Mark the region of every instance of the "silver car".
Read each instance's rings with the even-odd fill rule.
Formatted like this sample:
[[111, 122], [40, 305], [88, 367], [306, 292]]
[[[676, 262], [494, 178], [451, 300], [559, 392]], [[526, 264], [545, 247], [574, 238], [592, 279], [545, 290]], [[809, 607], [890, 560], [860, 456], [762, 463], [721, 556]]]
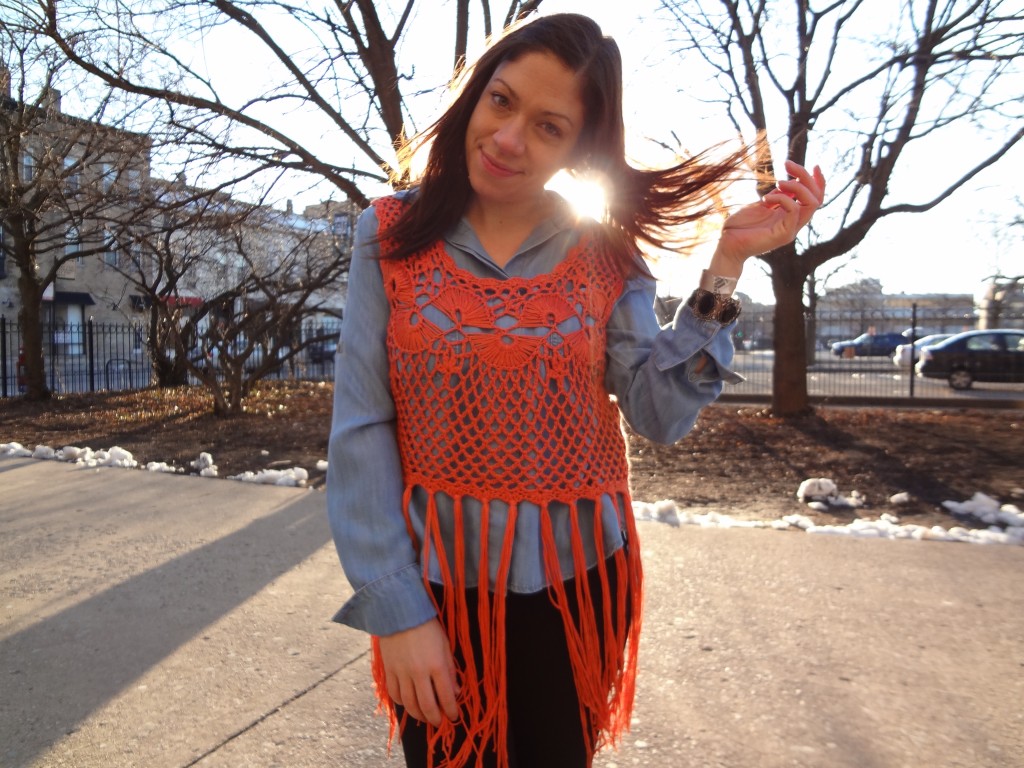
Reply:
[[912, 364], [912, 345], [913, 347], [913, 363], [920, 359], [920, 354], [923, 347], [936, 344], [952, 336], [953, 334], [944, 333], [927, 335], [915, 340], [913, 344], [902, 344], [896, 347], [892, 360], [897, 367], [904, 368], [910, 368]]

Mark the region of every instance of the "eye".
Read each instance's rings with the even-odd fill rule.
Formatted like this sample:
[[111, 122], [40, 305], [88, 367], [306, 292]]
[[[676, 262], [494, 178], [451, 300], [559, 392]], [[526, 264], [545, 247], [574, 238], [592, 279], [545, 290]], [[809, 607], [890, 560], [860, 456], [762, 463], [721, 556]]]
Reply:
[[556, 124], [549, 122], [545, 122], [540, 125], [541, 130], [547, 135], [552, 138], [561, 138], [563, 134], [562, 129]]
[[505, 109], [509, 107], [510, 103], [509, 98], [503, 93], [499, 91], [495, 91], [491, 93], [490, 97], [492, 105], [500, 109]]

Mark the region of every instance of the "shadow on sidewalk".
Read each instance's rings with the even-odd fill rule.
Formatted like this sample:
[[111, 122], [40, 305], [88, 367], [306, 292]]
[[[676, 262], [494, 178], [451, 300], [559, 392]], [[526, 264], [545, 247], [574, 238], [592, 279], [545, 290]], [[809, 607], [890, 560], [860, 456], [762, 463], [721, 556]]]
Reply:
[[136, 680], [194, 637], [303, 561], [330, 540], [321, 501], [307, 494], [227, 535], [111, 587], [0, 641], [0, 673], [4, 677], [0, 712], [0, 765], [27, 765]]

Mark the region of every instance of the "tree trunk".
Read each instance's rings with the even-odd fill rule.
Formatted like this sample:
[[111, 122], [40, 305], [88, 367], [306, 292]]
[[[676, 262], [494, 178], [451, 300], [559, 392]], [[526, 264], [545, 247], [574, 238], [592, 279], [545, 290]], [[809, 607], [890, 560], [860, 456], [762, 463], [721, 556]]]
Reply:
[[21, 328], [21, 346], [25, 363], [25, 399], [39, 401], [50, 399], [52, 393], [46, 383], [46, 370], [44, 360], [43, 337], [40, 313], [42, 302], [42, 290], [38, 283], [23, 274], [19, 277], [19, 288], [22, 304], [18, 315]]
[[772, 414], [779, 417], [786, 417], [804, 415], [810, 411], [806, 374], [806, 339], [803, 302], [802, 298], [804, 277], [795, 266], [796, 259], [786, 256], [772, 262], [772, 281], [776, 302], [774, 316], [774, 360], [772, 380]]

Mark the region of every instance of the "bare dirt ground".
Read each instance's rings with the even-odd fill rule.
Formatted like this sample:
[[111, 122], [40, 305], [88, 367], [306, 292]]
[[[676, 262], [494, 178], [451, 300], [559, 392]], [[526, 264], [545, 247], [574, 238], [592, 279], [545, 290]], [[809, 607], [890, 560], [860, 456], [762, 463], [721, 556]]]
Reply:
[[[790, 513], [810, 514], [822, 523], [843, 523], [856, 516], [873, 518], [884, 512], [896, 513], [903, 522], [930, 525], [964, 524], [940, 507], [944, 500], [963, 501], [980, 491], [1007, 503], [1024, 504], [1024, 412], [1003, 410], [856, 408], [819, 408], [813, 415], [797, 419], [775, 419], [760, 407], [721, 403], [704, 410], [691, 434], [674, 446], [660, 446], [631, 434], [629, 438], [634, 498], [641, 501], [673, 499], [694, 512], [718, 511], [741, 519], [771, 520]], [[0, 443], [17, 442], [31, 449], [42, 444], [56, 449], [71, 445], [99, 450], [119, 446], [130, 451], [141, 465], [156, 460], [188, 469], [201, 452], [210, 452], [222, 477], [264, 469], [306, 468], [314, 487], [323, 486], [323, 473], [316, 469], [317, 462], [326, 458], [331, 406], [331, 385], [304, 382], [265, 385], [248, 399], [246, 413], [230, 420], [213, 417], [211, 401], [201, 388], [67, 395], [39, 404], [17, 399], [0, 401]], [[844, 496], [858, 490], [869, 503], [860, 509], [812, 513], [794, 496], [802, 480], [813, 477], [831, 478]], [[893, 508], [887, 500], [899, 491], [911, 494], [912, 503]]]

